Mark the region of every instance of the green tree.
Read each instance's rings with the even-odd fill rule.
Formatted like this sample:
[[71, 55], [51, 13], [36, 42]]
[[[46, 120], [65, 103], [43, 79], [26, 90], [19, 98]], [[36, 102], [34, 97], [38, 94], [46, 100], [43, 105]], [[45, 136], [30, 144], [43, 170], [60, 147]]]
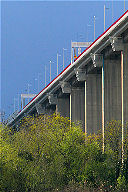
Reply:
[[[127, 136], [125, 139], [125, 159], [123, 169], [121, 169], [121, 129], [120, 123], [113, 121], [109, 123], [105, 130], [105, 152], [102, 153], [102, 133], [90, 135], [85, 137], [80, 123], [73, 123], [70, 126], [70, 120], [55, 114], [51, 116], [40, 115], [36, 117], [32, 116], [25, 117], [21, 123], [20, 130], [17, 132], [12, 131], [11, 128], [1, 126], [1, 148], [2, 152], [1, 159], [1, 186], [0, 191], [7, 191], [8, 192], [13, 191], [17, 192], [21, 191], [28, 192], [35, 192], [41, 191], [45, 192], [56, 191], [81, 191], [88, 187], [90, 191], [96, 190], [103, 191], [111, 191], [115, 189], [122, 189], [126, 188], [128, 182], [127, 167], [128, 169], [127, 150]], [[123, 178], [123, 181], [120, 179]]]

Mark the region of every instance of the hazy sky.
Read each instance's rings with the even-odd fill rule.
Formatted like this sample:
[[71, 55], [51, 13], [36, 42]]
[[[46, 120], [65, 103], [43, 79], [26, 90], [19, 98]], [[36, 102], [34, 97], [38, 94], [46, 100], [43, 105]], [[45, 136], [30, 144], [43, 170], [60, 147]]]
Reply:
[[[57, 52], [62, 55], [59, 58], [59, 72], [62, 72], [63, 56], [63, 48], [66, 48], [65, 55], [65, 66], [67, 66], [70, 62], [71, 41], [93, 41], [93, 25], [94, 21], [93, 17], [96, 16], [96, 38], [103, 33], [104, 23], [103, 25], [104, 3], [106, 6], [106, 29], [119, 17], [124, 13], [124, 1], [53, 1], [23, 1], [2, 1], [1, 4], [1, 46], [1, 69], [2, 81], [1, 85], [2, 101], [1, 108], [5, 111], [7, 116], [14, 111], [14, 99], [15, 101], [15, 109], [18, 109], [18, 93], [20, 103], [20, 93], [27, 93], [29, 83], [30, 93], [38, 93], [38, 81], [39, 83], [39, 90], [43, 89], [45, 85], [44, 70], [46, 64], [47, 70], [47, 85], [49, 82], [49, 61], [52, 60], [52, 80], [56, 75], [56, 68]], [[128, 1], [126, 1], [126, 9], [128, 9]]]

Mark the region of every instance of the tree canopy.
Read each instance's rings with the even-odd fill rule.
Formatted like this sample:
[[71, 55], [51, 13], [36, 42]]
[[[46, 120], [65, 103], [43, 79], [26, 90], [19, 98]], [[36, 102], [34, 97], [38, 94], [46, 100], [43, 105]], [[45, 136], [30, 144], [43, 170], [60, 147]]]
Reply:
[[70, 120], [59, 115], [51, 115], [53, 116], [40, 115], [36, 117], [32, 116], [25, 117], [21, 123], [19, 131], [14, 132], [11, 128], [1, 125], [1, 160], [0, 168], [1, 172], [0, 191], [2, 192], [6, 191], [8, 192], [12, 191], [17, 192], [36, 192], [41, 191], [45, 192], [58, 191], [112, 191], [128, 191], [128, 156], [127, 158], [128, 153], [127, 130], [125, 133], [125, 157], [123, 166], [121, 163], [121, 123], [118, 121], [113, 121], [108, 124], [105, 129], [105, 153], [102, 152], [102, 135], [100, 130], [99, 133], [87, 136], [83, 132], [80, 122], [70, 124]]

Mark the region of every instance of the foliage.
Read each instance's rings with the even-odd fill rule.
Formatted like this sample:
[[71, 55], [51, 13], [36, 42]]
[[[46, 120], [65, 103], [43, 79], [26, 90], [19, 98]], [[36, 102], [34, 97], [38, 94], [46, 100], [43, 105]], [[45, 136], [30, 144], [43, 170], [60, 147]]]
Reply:
[[117, 190], [122, 191], [126, 191], [127, 189], [125, 176], [120, 174], [120, 175], [117, 180]]
[[102, 153], [102, 133], [85, 136], [79, 123], [73, 123], [70, 126], [70, 120], [55, 114], [51, 116], [40, 115], [36, 117], [32, 116], [25, 117], [21, 123], [19, 132], [15, 132], [10, 128], [1, 126], [1, 149], [2, 151], [0, 168], [1, 172], [0, 191], [7, 191], [8, 192], [13, 191], [17, 192], [21, 191], [28, 192], [35, 192], [41, 191], [45, 192], [56, 191], [76, 191], [80, 192], [89, 190], [92, 191], [98, 191], [127, 190], [128, 180], [128, 160], [127, 156], [128, 152], [127, 147], [127, 135], [125, 132], [125, 158], [123, 168], [121, 164], [121, 124], [117, 121], [113, 121], [109, 123], [105, 130], [105, 153]]

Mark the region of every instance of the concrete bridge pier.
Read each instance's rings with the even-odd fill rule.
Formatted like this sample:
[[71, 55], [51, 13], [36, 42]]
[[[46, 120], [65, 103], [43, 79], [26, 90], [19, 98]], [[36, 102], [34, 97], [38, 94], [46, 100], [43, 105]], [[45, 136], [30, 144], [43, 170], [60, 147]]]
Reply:
[[120, 80], [121, 86], [120, 92], [121, 96], [121, 116], [122, 132], [122, 163], [123, 165], [124, 157], [124, 88], [125, 90], [127, 86], [127, 84], [125, 88], [124, 85], [124, 65], [125, 67], [124, 62], [124, 49], [125, 51], [125, 58], [126, 56], [126, 47], [124, 45], [123, 38], [121, 37], [110, 37], [111, 47], [112, 45], [112, 50], [115, 52], [119, 52], [120, 54], [119, 53], [120, 57], [120, 73], [121, 71], [120, 75], [121, 81]]
[[114, 59], [105, 59], [104, 63], [105, 73], [105, 120], [106, 124], [112, 120], [121, 120], [121, 65], [120, 58]]
[[69, 116], [70, 120], [74, 122], [79, 121], [83, 126], [83, 130], [85, 131], [84, 125], [85, 123], [85, 90], [84, 86], [79, 86], [77, 83], [77, 81], [75, 81], [75, 85], [72, 85], [68, 82], [60, 82], [63, 95], [65, 95], [65, 98], [58, 98], [58, 110], [60, 113], [66, 115], [64, 116]]
[[101, 83], [102, 79], [101, 78], [101, 74], [88, 74], [87, 79], [87, 92], [86, 96], [87, 110], [87, 133], [88, 135], [94, 133], [95, 133], [100, 129], [102, 128], [102, 96], [101, 91], [102, 87]]
[[[78, 105], [77, 103], [77, 108], [79, 109], [76, 109], [77, 113], [80, 113], [78, 114], [74, 114], [73, 117], [74, 119], [76, 115], [77, 115], [77, 119], [82, 122], [83, 126], [83, 130], [86, 135], [87, 133], [87, 117], [86, 113], [87, 113], [86, 105], [87, 107], [86, 102], [86, 84], [87, 74], [86, 69], [82, 69], [78, 68], [76, 70], [75, 68], [76, 79], [78, 83], [77, 83], [78, 88], [73, 90], [74, 92], [78, 92], [77, 95], [78, 98], [76, 99], [79, 101], [76, 101], [80, 103]], [[74, 98], [74, 103], [75, 101], [75, 96]], [[76, 106], [76, 103], [75, 104]]]
[[60, 83], [61, 89], [61, 93], [60, 97], [58, 94], [57, 101], [57, 112], [59, 112], [62, 116], [67, 117], [71, 118], [70, 117], [70, 101], [71, 87], [70, 83], [65, 81], [61, 81]]
[[63, 94], [62, 96], [57, 98], [56, 112], [59, 113], [60, 113], [61, 116], [65, 117], [69, 117], [69, 107], [70, 109], [69, 104], [69, 94]]
[[71, 109], [70, 111], [71, 119], [73, 122], [78, 121], [83, 125], [83, 129], [84, 129], [85, 115], [85, 92], [84, 87], [72, 87], [71, 92], [70, 100], [71, 104]]
[[123, 70], [124, 74], [124, 104], [125, 102], [124, 109], [124, 123], [126, 124], [127, 121], [128, 123], [128, 43], [124, 43], [124, 61], [123, 59], [124, 63], [124, 72]]

